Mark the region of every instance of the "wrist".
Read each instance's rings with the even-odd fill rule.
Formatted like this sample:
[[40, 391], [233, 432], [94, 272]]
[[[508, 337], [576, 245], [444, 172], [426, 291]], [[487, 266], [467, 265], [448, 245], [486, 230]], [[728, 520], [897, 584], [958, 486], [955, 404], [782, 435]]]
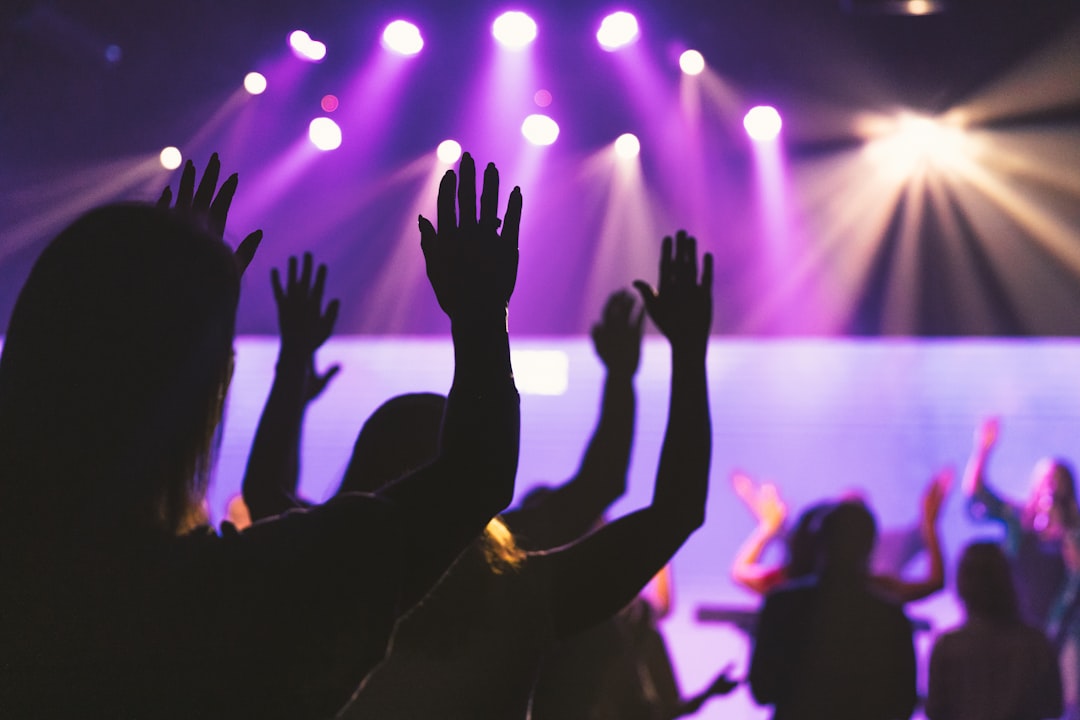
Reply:
[[451, 319], [451, 330], [454, 335], [490, 334], [496, 332], [507, 333], [508, 310], [506, 305], [496, 306], [484, 308], [472, 308], [458, 311]]

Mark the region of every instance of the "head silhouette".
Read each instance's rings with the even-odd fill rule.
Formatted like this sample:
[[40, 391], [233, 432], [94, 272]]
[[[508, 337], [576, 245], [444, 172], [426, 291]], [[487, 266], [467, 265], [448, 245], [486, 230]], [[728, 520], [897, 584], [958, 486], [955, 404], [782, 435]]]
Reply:
[[1008, 561], [999, 543], [982, 541], [969, 544], [961, 555], [957, 571], [957, 590], [969, 616], [980, 617], [1000, 622], [1017, 622], [1019, 618], [1018, 601]]
[[787, 577], [793, 579], [813, 574], [817, 569], [820, 546], [819, 532], [822, 518], [833, 506], [833, 502], [821, 502], [807, 507], [799, 516], [794, 527], [788, 534], [785, 540], [787, 559], [785, 567]]
[[171, 212], [143, 205], [111, 205], [87, 213], [54, 238], [37, 260], [12, 312], [0, 365], [0, 504], [43, 523], [51, 519], [57, 524], [179, 532], [197, 514], [208, 482], [214, 436], [231, 372], [234, 325], [240, 274], [229, 247]]
[[862, 502], [849, 500], [836, 503], [823, 514], [820, 521], [819, 570], [823, 576], [831, 577], [852, 578], [864, 576], [867, 572], [869, 559], [876, 540], [876, 522], [868, 507]]

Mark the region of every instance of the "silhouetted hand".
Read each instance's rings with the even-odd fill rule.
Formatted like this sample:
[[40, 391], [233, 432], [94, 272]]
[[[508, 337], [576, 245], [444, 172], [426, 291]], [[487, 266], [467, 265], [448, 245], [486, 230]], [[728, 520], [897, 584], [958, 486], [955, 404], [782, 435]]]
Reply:
[[322, 374], [316, 372], [313, 360], [314, 353], [329, 337], [336, 321], [340, 305], [338, 300], [331, 300], [323, 311], [322, 305], [327, 269], [325, 265], [320, 264], [312, 277], [313, 260], [311, 253], [305, 253], [301, 265], [295, 256], [289, 258], [287, 282], [283, 287], [279, 271], [275, 268], [271, 270], [271, 280], [277, 305], [282, 346], [281, 355], [307, 363], [308, 370], [307, 385], [307, 401], [311, 400], [318, 396], [341, 368], [335, 365]]
[[[515, 285], [518, 263], [518, 239], [522, 201], [520, 189], [515, 187], [509, 198], [504, 223], [497, 218], [499, 176], [495, 165], [489, 163], [484, 173], [479, 220], [476, 215], [475, 165], [472, 156], [465, 152], [460, 161], [460, 184], [453, 170], [448, 170], [441, 181], [438, 196], [438, 230], [423, 216], [419, 217], [421, 241], [428, 276], [441, 308], [453, 320], [465, 313], [495, 309], [505, 310]], [[460, 215], [455, 210], [455, 199]]]
[[680, 230], [673, 241], [670, 236], [663, 238], [660, 266], [659, 288], [655, 289], [645, 281], [637, 280], [634, 285], [641, 295], [649, 316], [675, 349], [691, 350], [705, 354], [712, 317], [712, 301], [713, 259], [711, 254], [705, 253], [700, 283], [698, 279], [696, 240]]
[[[189, 217], [198, 225], [217, 238], [223, 238], [227, 217], [238, 183], [238, 175], [233, 173], [217, 188], [221, 168], [218, 153], [213, 153], [196, 190], [195, 183], [196, 168], [190, 159], [185, 164], [172, 210]], [[262, 230], [256, 230], [245, 237], [234, 252], [241, 274], [248, 267], [262, 239]], [[173, 199], [171, 187], [166, 185], [157, 203], [160, 208], [169, 209]]]
[[733, 667], [729, 665], [717, 676], [704, 693], [709, 697], [727, 695], [738, 686], [739, 681], [731, 678], [730, 675]]
[[634, 312], [635, 296], [627, 290], [620, 290], [610, 295], [605, 305], [601, 322], [593, 325], [591, 334], [595, 350], [609, 373], [630, 376], [635, 374], [639, 366], [644, 313], [644, 309]]

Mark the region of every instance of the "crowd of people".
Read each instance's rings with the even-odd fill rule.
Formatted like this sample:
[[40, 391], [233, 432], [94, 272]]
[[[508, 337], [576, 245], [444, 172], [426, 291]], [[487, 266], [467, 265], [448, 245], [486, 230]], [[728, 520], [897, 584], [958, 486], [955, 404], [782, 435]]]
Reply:
[[[237, 182], [212, 155], [200, 180], [191, 162], [156, 204], [115, 204], [89, 210], [49, 243], [30, 273], [8, 323], [0, 370], [0, 715], [23, 718], [490, 718], [667, 720], [692, 713], [740, 684], [727, 669], [691, 698], [682, 695], [657, 623], [670, 607], [670, 559], [705, 520], [712, 444], [706, 362], [712, 316], [713, 259], [683, 230], [661, 240], [658, 281], [611, 294], [591, 338], [606, 372], [597, 423], [575, 475], [559, 485], [536, 488], [512, 508], [521, 434], [519, 401], [511, 365], [508, 312], [517, 276], [522, 191], [515, 187], [500, 218], [498, 170], [490, 163], [479, 178], [468, 153], [439, 183], [435, 222], [419, 217], [418, 242], [435, 299], [448, 318], [454, 349], [453, 381], [446, 394], [412, 393], [390, 398], [365, 421], [336, 494], [319, 505], [299, 497], [300, 440], [307, 405], [325, 391], [340, 368], [317, 369], [316, 352], [333, 333], [339, 302], [325, 299], [327, 268], [306, 253], [271, 274], [281, 333], [278, 365], [229, 522], [211, 528], [205, 505], [230, 380], [240, 280], [263, 236], [252, 232], [234, 252], [222, 240]], [[912, 627], [902, 607], [945, 587], [946, 565], [936, 525], [953, 473], [943, 469], [926, 488], [917, 529], [879, 538], [872, 510], [858, 494], [827, 499], [806, 509], [786, 536], [787, 560], [776, 567], [761, 563], [765, 546], [786, 533], [787, 507], [775, 486], [736, 473], [734, 488], [760, 522], [731, 568], [735, 581], [763, 597], [747, 680], [754, 698], [781, 719], [892, 720], [911, 717], [919, 703]], [[981, 426], [963, 481], [972, 516], [1005, 524], [1003, 540], [974, 542], [962, 552], [956, 579], [967, 622], [936, 639], [923, 710], [931, 720], [1033, 720], [1077, 712], [1080, 671], [1080, 517], [1071, 470], [1061, 459], [1038, 464], [1029, 503], [1018, 507], [996, 496], [984, 476], [999, 425], [994, 419]], [[635, 377], [646, 315], [671, 345], [671, 386], [667, 420], [651, 503], [625, 516], [607, 517], [610, 506], [624, 494], [635, 427]], [[871, 561], [877, 545], [927, 551], [927, 576], [913, 580]], [[641, 595], [652, 580], [660, 601]]]

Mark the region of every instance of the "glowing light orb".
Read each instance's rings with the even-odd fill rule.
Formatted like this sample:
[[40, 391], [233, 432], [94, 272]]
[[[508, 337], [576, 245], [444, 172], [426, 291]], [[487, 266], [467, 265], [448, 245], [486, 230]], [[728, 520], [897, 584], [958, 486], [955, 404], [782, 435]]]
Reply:
[[559, 133], [559, 126], [553, 119], [545, 115], [537, 114], [531, 114], [525, 118], [521, 127], [521, 132], [528, 142], [534, 145], [543, 146], [550, 146], [557, 140]]
[[611, 14], [604, 18], [596, 34], [597, 39], [602, 48], [608, 51], [612, 51], [630, 44], [638, 38], [639, 28], [636, 18], [630, 13], [624, 11], [620, 11]]
[[447, 164], [452, 164], [458, 161], [462, 153], [462, 147], [456, 140], [448, 139], [441, 142], [437, 147], [436, 154], [440, 162]]
[[504, 13], [494, 20], [492, 27], [492, 34], [501, 45], [510, 49], [520, 49], [530, 44], [537, 37], [537, 26], [534, 20], [522, 11], [510, 11]]
[[336, 149], [342, 144], [342, 133], [340, 128], [331, 118], [321, 117], [312, 120], [309, 126], [309, 139], [316, 148], [323, 151], [328, 151]]
[[684, 52], [680, 55], [679, 62], [680, 67], [683, 73], [693, 76], [701, 74], [705, 68], [705, 62], [704, 58], [700, 52], [692, 49]]
[[614, 149], [616, 154], [620, 157], [626, 159], [630, 159], [639, 155], [641, 146], [639, 140], [633, 133], [624, 133], [617, 138], [614, 143]]
[[295, 56], [308, 62], [320, 62], [325, 58], [327, 49], [325, 44], [319, 41], [313, 40], [308, 33], [302, 30], [296, 30], [289, 35], [289, 44]]
[[181, 166], [183, 158], [179, 149], [173, 146], [168, 146], [161, 150], [159, 157], [160, 162], [163, 168], [167, 170], [174, 170]]
[[405, 20], [395, 20], [387, 25], [382, 36], [382, 43], [385, 48], [404, 56], [412, 56], [418, 54], [424, 46], [424, 41], [417, 26]]
[[252, 95], [259, 95], [266, 91], [267, 85], [267, 80], [261, 73], [255, 72], [249, 72], [244, 78], [243, 84], [246, 91]]
[[553, 100], [552, 94], [547, 89], [540, 89], [534, 95], [534, 103], [539, 107], [546, 107], [550, 106]]
[[758, 141], [766, 141], [775, 139], [779, 134], [782, 127], [782, 120], [776, 109], [770, 106], [756, 106], [746, 113], [743, 124], [746, 131], [751, 138]]
[[115, 44], [111, 44], [106, 47], [104, 54], [106, 61], [111, 64], [117, 64], [122, 60], [123, 56], [122, 48]]
[[327, 94], [320, 100], [320, 107], [326, 112], [334, 112], [339, 106], [339, 99], [334, 94]]

